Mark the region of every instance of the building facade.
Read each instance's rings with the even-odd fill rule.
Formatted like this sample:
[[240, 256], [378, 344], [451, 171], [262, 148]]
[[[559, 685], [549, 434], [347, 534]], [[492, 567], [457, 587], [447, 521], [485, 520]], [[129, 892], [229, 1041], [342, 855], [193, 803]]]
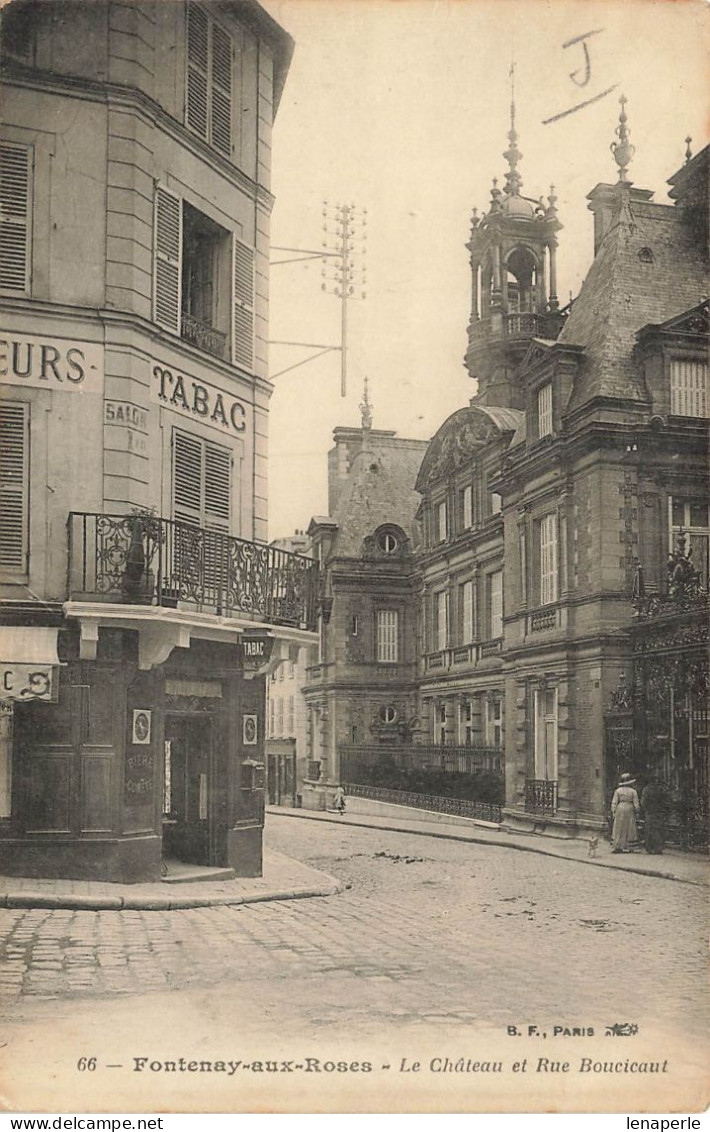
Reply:
[[[562, 311], [556, 295], [558, 220], [554, 189], [546, 200], [523, 195], [513, 106], [503, 188], [494, 180], [488, 213], [474, 216], [468, 248], [472, 273], [472, 310], [465, 363], [478, 388], [470, 404], [451, 415], [432, 439], [412, 480], [421, 499], [415, 518], [419, 540], [408, 563], [399, 616], [415, 624], [416, 662], [397, 691], [418, 725], [413, 733], [400, 734], [399, 744], [441, 748], [439, 764], [463, 767], [461, 749], [505, 759], [503, 822], [509, 827], [566, 836], [605, 828], [610, 798], [622, 769], [634, 770], [642, 784], [656, 774], [667, 783], [679, 826], [693, 821], [696, 841], [707, 836], [708, 338], [707, 148], [670, 177], [672, 203], [659, 203], [628, 179], [629, 133], [623, 98], [614, 151], [618, 180], [596, 186], [587, 197], [594, 219], [593, 260], [578, 298]], [[352, 589], [342, 607], [342, 586], [328, 594], [323, 672], [348, 648], [348, 620], [358, 600], [386, 602], [392, 597], [375, 572], [366, 571], [362, 547], [352, 548], [362, 561], [348, 568]], [[343, 727], [353, 690], [333, 680], [330, 707], [331, 747], [351, 741]], [[327, 572], [336, 579], [340, 523], [314, 520], [312, 527]], [[376, 713], [382, 687], [367, 689], [369, 715]], [[328, 467], [349, 466], [335, 448]], [[379, 672], [371, 657], [362, 688]], [[404, 526], [413, 512], [399, 507]]]
[[3, 481], [0, 607], [4, 702], [0, 867], [6, 872], [130, 881], [157, 877], [167, 856], [255, 875], [261, 868], [265, 665], [274, 640], [310, 640], [313, 563], [266, 545], [268, 275], [271, 129], [293, 44], [256, 2], [39, 4], [18, 0], [3, 10], [2, 223], [2, 403]]

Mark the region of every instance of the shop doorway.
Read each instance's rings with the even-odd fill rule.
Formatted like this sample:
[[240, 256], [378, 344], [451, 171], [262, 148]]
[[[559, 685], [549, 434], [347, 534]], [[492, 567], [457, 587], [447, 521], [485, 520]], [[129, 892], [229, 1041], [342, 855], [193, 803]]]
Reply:
[[213, 815], [212, 811], [213, 779], [212, 722], [208, 715], [185, 715], [167, 714], [165, 724], [165, 746], [163, 828], [163, 857], [198, 865], [212, 865], [212, 835]]

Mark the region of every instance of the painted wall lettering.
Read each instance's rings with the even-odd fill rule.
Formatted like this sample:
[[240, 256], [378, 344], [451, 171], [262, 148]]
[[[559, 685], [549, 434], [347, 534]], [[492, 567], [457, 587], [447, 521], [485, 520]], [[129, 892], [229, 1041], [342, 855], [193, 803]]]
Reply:
[[0, 383], [66, 391], [83, 390], [96, 393], [101, 390], [103, 378], [103, 347], [96, 344], [64, 339], [47, 339], [0, 331]]
[[216, 428], [231, 435], [244, 433], [246, 429], [247, 410], [244, 404], [230, 394], [205, 383], [156, 363], [152, 369], [153, 380], [152, 396], [159, 404]]

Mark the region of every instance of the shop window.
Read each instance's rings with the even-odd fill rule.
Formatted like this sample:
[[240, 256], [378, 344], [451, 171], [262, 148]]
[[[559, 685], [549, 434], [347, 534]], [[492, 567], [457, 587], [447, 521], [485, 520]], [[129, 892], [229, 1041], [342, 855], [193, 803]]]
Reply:
[[534, 744], [535, 778], [539, 780], [556, 781], [558, 773], [557, 767], [558, 751], [558, 701], [556, 688], [541, 688], [534, 691]]
[[7, 582], [21, 582], [27, 580], [29, 549], [28, 531], [29, 517], [29, 404], [0, 400], [0, 578]]
[[377, 662], [382, 663], [395, 663], [398, 659], [398, 612], [394, 610], [378, 610], [377, 615]]
[[0, 289], [15, 294], [30, 294], [31, 241], [32, 223], [32, 152], [30, 148], [3, 141], [0, 145]]
[[537, 405], [538, 437], [542, 438], [553, 433], [552, 408], [552, 385], [549, 381], [538, 390], [537, 399]]
[[160, 326], [205, 351], [247, 369], [253, 366], [254, 288], [254, 251], [234, 235], [188, 203], [163, 187], [157, 187], [155, 199], [154, 277], [154, 319]]
[[486, 577], [486, 591], [487, 635], [488, 639], [495, 639], [501, 637], [503, 633], [503, 571], [495, 571]]
[[672, 497], [669, 502], [670, 514], [669, 553], [677, 549], [679, 535], [683, 533], [686, 537], [685, 549], [691, 551], [692, 563], [700, 575], [702, 588], [707, 589], [710, 575], [710, 520], [708, 504], [705, 500]]
[[707, 418], [710, 399], [708, 392], [708, 362], [699, 360], [673, 360], [670, 364], [671, 396], [671, 414], [681, 416]]
[[232, 122], [233, 78], [232, 67], [233, 47], [231, 38], [198, 4], [189, 3], [187, 7], [187, 66], [186, 121], [188, 126], [212, 146], [227, 156], [232, 154]]

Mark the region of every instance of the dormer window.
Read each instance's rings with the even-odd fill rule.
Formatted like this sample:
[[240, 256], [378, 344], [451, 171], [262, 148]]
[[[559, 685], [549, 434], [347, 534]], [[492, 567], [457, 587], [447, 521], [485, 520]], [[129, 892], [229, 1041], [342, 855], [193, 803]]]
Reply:
[[710, 400], [708, 393], [708, 365], [706, 361], [687, 359], [678, 359], [670, 361], [671, 415], [704, 418], [708, 416], [708, 407]]
[[389, 530], [384, 530], [378, 536], [378, 544], [383, 552], [387, 554], [392, 554], [397, 550], [399, 543], [395, 534]]
[[548, 382], [538, 390], [537, 401], [538, 415], [537, 413], [538, 427], [538, 436], [540, 439], [546, 436], [551, 435], [553, 431], [552, 412], [552, 383]]

